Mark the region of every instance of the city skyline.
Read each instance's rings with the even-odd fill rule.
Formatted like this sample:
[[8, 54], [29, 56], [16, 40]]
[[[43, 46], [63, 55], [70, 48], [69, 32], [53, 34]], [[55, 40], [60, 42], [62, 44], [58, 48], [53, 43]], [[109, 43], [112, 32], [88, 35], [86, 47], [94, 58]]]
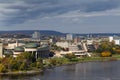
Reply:
[[120, 32], [120, 26], [119, 28], [120, 22], [119, 24], [120, 16], [120, 0], [12, 0], [4, 1], [0, 0], [0, 30], [53, 30], [68, 33], [113, 33], [111, 32], [115, 33]]

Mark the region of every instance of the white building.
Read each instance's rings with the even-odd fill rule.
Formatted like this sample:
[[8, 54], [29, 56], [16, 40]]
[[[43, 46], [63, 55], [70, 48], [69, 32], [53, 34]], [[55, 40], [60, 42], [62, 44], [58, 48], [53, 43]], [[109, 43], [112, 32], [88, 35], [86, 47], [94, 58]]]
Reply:
[[67, 42], [56, 42], [56, 45], [61, 47], [64, 48], [68, 48], [69, 47], [69, 43]]
[[[11, 56], [16, 57], [20, 54], [24, 52], [27, 52], [33, 55], [36, 59], [39, 58], [48, 58], [49, 56], [49, 52], [50, 54], [49, 50], [49, 46], [47, 45], [41, 45], [40, 47], [39, 43], [28, 43], [23, 46], [18, 46], [13, 49], [4, 49], [4, 52], [2, 53], [4, 58], [6, 55], [13, 55]], [[1, 48], [2, 48], [2, 47], [1, 46]], [[1, 51], [2, 51], [2, 50], [1, 49]]]
[[120, 39], [114, 39], [114, 41], [116, 45], [120, 45]]
[[11, 42], [7, 44], [9, 45], [3, 47], [6, 49], [14, 49], [16, 47], [25, 45], [25, 43], [19, 42], [15, 41], [17, 42]]
[[88, 39], [87, 42], [87, 44], [91, 45], [92, 43], [93, 45], [94, 40], [92, 39]]
[[67, 34], [66, 36], [66, 40], [73, 40], [73, 35], [71, 34]]
[[117, 45], [120, 45], [120, 37], [114, 36], [116, 37], [110, 36], [109, 38], [109, 42], [115, 41], [113, 42]]
[[113, 40], [113, 36], [109, 36], [109, 42], [112, 42]]

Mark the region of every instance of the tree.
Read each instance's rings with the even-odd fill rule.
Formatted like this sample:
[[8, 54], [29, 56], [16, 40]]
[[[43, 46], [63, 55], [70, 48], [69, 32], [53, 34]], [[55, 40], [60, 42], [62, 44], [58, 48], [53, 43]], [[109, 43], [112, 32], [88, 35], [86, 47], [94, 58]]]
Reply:
[[71, 53], [69, 54], [65, 54], [67, 55], [63, 56], [71, 61], [78, 61], [78, 58], [74, 55], [76, 54]]
[[64, 57], [69, 59], [76, 58], [76, 56], [72, 53], [68, 54], [67, 53]]
[[19, 56], [18, 54], [17, 61], [21, 63], [24, 61], [25, 62], [26, 61], [28, 65], [36, 61], [36, 60], [33, 54], [27, 52], [23, 52], [25, 53], [21, 53]]
[[101, 42], [101, 43], [96, 51], [99, 53], [102, 53], [104, 51], [110, 51], [112, 54], [115, 53], [113, 47], [116, 45], [112, 42], [105, 41]]
[[43, 64], [39, 62], [36, 62], [36, 68], [41, 69], [43, 69]]
[[25, 52], [22, 54], [24, 58], [25, 59], [29, 62], [35, 62], [36, 59], [35, 58], [34, 54], [28, 53], [29, 52]]
[[36, 68], [41, 69], [43, 69], [43, 59], [42, 58], [38, 58], [36, 61]]
[[20, 66], [19, 70], [27, 70], [27, 66], [26, 62], [23, 62]]
[[6, 67], [2, 64], [0, 64], [0, 72], [5, 73], [7, 71]]
[[9, 69], [12, 70], [19, 70], [20, 63], [18, 63], [18, 61], [16, 59], [12, 58], [10, 59], [8, 65], [9, 63]]

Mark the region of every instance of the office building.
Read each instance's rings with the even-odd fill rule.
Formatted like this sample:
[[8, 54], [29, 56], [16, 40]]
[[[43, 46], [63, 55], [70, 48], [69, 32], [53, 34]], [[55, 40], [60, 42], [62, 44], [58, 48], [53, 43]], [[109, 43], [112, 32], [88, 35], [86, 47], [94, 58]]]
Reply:
[[73, 35], [71, 34], [67, 34], [66, 36], [66, 40], [73, 40]]
[[39, 31], [35, 31], [32, 35], [32, 38], [35, 39], [40, 39], [40, 32]]

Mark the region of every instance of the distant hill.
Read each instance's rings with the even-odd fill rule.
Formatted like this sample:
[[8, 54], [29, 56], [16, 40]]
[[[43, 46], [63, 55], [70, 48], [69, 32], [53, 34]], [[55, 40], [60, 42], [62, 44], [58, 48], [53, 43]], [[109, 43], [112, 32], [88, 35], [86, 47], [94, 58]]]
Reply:
[[39, 34], [50, 35], [63, 35], [65, 34], [57, 31], [49, 30], [16, 30], [14, 31], [0, 31], [0, 34], [21, 34], [32, 35], [35, 31], [39, 31], [41, 33]]
[[[50, 30], [14, 30], [12, 31], [0, 31], [0, 35], [5, 34], [19, 34], [32, 35], [35, 31], [39, 31], [41, 33], [39, 34], [45, 35], [49, 35], [47, 36], [52, 35], [60, 36], [64, 36], [69, 33], [63, 33], [58, 31]], [[120, 33], [85, 33], [83, 34], [75, 34], [73, 35], [80, 36], [90, 36], [94, 37], [103, 36], [120, 36]]]
[[40, 33], [46, 35], [63, 35], [65, 34], [57, 31], [47, 30], [40, 30]]

